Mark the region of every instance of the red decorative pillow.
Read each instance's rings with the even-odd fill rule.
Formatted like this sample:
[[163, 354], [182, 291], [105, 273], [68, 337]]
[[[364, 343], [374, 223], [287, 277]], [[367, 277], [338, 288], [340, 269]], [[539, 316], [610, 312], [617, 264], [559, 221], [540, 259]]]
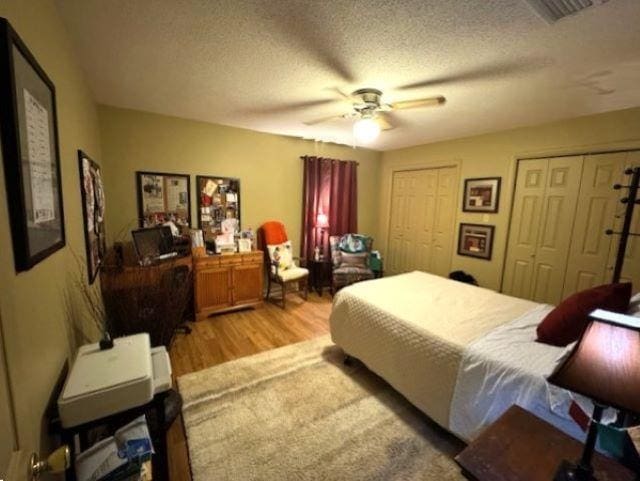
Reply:
[[598, 308], [621, 313], [626, 312], [629, 306], [632, 287], [632, 283], [618, 283], [598, 286], [573, 294], [564, 300], [544, 318], [537, 328], [538, 342], [559, 346], [565, 346], [579, 339], [588, 325], [588, 314]]

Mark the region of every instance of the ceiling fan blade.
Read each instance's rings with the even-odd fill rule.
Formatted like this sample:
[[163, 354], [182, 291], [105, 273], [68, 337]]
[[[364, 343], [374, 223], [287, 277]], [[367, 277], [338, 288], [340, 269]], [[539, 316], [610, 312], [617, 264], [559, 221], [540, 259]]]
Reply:
[[309, 121], [302, 122], [306, 125], [311, 126], [315, 125], [332, 120], [336, 119], [344, 119], [345, 115], [344, 114], [340, 115], [334, 115], [320, 118]]
[[441, 96], [419, 99], [403, 101], [391, 103], [390, 105], [393, 110], [398, 110], [418, 108], [425, 107], [441, 105], [445, 103], [446, 101], [445, 97]]
[[378, 124], [383, 131], [390, 130], [394, 128], [396, 127], [391, 123], [391, 119], [390, 118], [387, 114], [383, 112], [378, 112], [375, 118], [375, 119]]

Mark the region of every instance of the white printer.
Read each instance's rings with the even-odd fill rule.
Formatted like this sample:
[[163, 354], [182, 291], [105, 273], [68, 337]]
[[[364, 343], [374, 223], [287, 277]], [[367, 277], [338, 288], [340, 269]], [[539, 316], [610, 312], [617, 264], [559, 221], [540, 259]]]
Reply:
[[170, 389], [172, 384], [170, 359], [164, 346], [151, 349], [149, 334], [144, 333], [115, 339], [113, 348], [101, 351], [98, 343], [85, 345], [80, 348], [58, 400], [59, 414], [63, 428], [70, 428], [145, 404], [151, 401], [156, 394]]

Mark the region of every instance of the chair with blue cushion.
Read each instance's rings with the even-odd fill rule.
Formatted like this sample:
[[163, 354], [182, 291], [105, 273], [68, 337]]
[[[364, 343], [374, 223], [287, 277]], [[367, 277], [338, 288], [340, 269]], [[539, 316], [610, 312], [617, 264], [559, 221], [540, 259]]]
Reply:
[[332, 268], [332, 284], [331, 289], [333, 294], [343, 287], [365, 280], [373, 279], [375, 275], [370, 265], [370, 259], [373, 242], [371, 237], [358, 234], [346, 234], [342, 236], [330, 236], [329, 241], [331, 254]]

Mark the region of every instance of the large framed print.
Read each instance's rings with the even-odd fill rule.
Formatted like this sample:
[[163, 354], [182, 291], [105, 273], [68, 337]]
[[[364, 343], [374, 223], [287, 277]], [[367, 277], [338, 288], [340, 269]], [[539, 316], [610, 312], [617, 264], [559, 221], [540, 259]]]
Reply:
[[87, 264], [89, 283], [93, 283], [103, 263], [106, 251], [105, 214], [105, 198], [101, 170], [98, 164], [80, 149], [78, 152], [81, 194], [82, 200]]
[[190, 190], [190, 176], [185, 174], [137, 171], [136, 175], [138, 204], [139, 227], [143, 228], [161, 225], [168, 221], [172, 221], [178, 226], [189, 227], [191, 223]]
[[196, 182], [198, 193], [198, 228], [203, 230], [207, 239], [211, 239], [218, 235], [222, 234], [222, 222], [228, 219], [230, 221], [235, 220], [235, 231], [239, 233], [240, 227], [240, 180], [236, 178], [221, 177], [215, 176], [196, 176]]
[[481, 178], [465, 179], [465, 183], [463, 205], [463, 212], [471, 212], [494, 213], [498, 212], [500, 191], [501, 177], [493, 177], [491, 178]]
[[0, 18], [0, 119], [1, 138], [14, 257], [15, 271], [26, 271], [53, 253], [65, 246], [65, 234], [56, 107], [55, 86], [5, 18]]
[[468, 256], [487, 260], [491, 260], [495, 226], [491, 225], [462, 223], [461, 222], [459, 230], [458, 250], [457, 251], [458, 255]]

